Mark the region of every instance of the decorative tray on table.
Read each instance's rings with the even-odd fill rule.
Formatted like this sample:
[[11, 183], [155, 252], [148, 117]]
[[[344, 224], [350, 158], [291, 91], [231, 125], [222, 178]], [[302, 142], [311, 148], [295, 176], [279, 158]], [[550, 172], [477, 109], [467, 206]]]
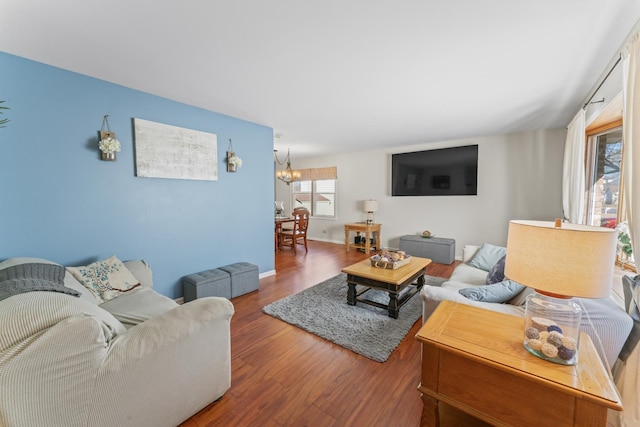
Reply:
[[390, 269], [396, 269], [401, 267], [405, 265], [410, 262], [410, 256], [403, 251], [384, 251], [369, 258], [372, 266], [377, 268]]

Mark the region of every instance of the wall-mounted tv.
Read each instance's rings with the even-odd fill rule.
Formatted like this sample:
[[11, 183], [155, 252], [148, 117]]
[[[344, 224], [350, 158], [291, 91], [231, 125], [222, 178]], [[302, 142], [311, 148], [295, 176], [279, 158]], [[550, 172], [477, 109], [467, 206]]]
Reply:
[[396, 154], [392, 154], [392, 196], [429, 196], [462, 195], [477, 195], [478, 145], [455, 147]]

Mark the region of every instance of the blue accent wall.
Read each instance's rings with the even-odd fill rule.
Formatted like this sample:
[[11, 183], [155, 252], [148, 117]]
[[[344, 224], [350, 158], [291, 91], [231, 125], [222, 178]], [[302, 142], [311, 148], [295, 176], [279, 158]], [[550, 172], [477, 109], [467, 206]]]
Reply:
[[[115, 255], [121, 260], [144, 258], [153, 268], [155, 290], [174, 299], [182, 295], [180, 280], [184, 275], [241, 261], [257, 264], [261, 273], [274, 269], [273, 236], [273, 132], [271, 128], [191, 106], [8, 54], [0, 52], [0, 98], [8, 108], [0, 118], [11, 119], [5, 128], [0, 128], [0, 260], [18, 256], [45, 258], [66, 265], [83, 265]], [[135, 177], [133, 118], [137, 118], [217, 134], [218, 181], [203, 181]], [[105, 113], [122, 147], [115, 162], [101, 161], [97, 146], [98, 135]], [[233, 148], [244, 162], [236, 173], [227, 173], [225, 160], [229, 137], [233, 140]]]

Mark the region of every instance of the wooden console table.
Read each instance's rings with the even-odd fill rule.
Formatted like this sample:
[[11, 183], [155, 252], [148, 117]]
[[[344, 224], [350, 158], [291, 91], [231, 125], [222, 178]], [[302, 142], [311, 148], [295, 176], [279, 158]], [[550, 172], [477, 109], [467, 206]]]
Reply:
[[619, 394], [602, 363], [588, 335], [581, 332], [578, 363], [574, 366], [559, 365], [543, 360], [528, 353], [522, 344], [524, 319], [517, 317], [443, 300], [415, 337], [422, 345], [422, 364], [421, 383], [418, 388], [423, 400], [422, 426], [440, 426], [439, 401], [494, 426], [606, 426], [607, 409], [622, 410]]
[[[381, 224], [352, 223], [350, 224], [345, 224], [345, 241], [346, 251], [349, 251], [350, 247], [363, 248], [366, 254], [370, 254], [371, 244], [371, 235], [375, 233], [375, 248], [379, 250], [380, 248], [380, 240]], [[357, 244], [350, 243], [350, 232], [352, 231], [356, 232], [357, 237], [362, 233], [364, 233], [365, 242]]]

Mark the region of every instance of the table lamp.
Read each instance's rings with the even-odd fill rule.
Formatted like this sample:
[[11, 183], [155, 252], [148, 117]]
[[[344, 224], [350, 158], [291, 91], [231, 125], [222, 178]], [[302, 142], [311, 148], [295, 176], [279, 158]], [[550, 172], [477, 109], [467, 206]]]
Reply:
[[370, 199], [371, 200], [365, 200], [364, 203], [364, 210], [367, 214], [367, 218], [366, 223], [369, 225], [374, 223], [374, 214], [378, 209], [378, 202], [379, 201]]
[[558, 219], [554, 222], [532, 221], [510, 221], [508, 234], [505, 276], [537, 291], [526, 298], [524, 346], [533, 355], [552, 362], [565, 365], [575, 365], [578, 361], [578, 350], [581, 315], [581, 308], [572, 297], [589, 298], [604, 298], [609, 296], [612, 280], [617, 238], [616, 231], [612, 229], [564, 223]]

